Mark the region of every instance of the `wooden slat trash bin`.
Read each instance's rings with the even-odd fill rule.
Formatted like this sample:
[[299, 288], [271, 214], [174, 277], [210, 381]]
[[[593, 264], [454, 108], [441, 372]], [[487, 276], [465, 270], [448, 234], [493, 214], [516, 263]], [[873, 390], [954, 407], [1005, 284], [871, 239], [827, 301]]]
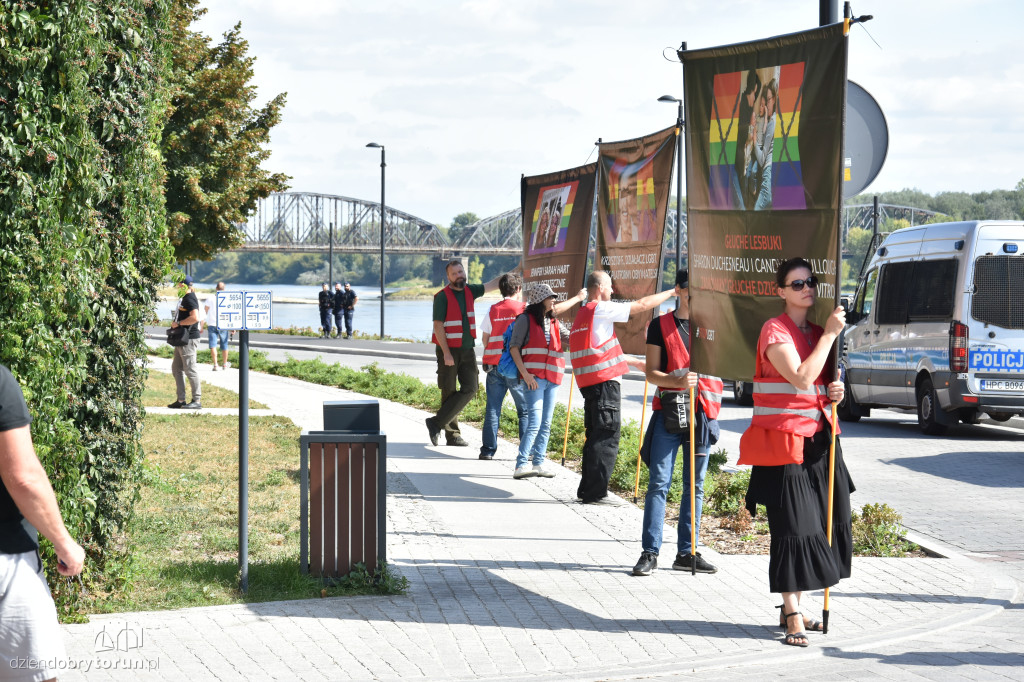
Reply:
[[300, 437], [301, 462], [300, 505], [300, 572], [328, 579], [348, 575], [355, 563], [364, 563], [371, 575], [386, 558], [385, 526], [386, 512], [386, 435], [380, 431], [379, 407], [377, 400], [324, 402], [324, 431], [303, 431]]

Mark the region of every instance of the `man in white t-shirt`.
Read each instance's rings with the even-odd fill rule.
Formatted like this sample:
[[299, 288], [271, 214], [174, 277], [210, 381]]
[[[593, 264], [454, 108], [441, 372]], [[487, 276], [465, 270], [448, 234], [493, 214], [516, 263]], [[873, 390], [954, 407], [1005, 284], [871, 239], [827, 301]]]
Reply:
[[228, 345], [230, 330], [226, 329], [220, 329], [217, 325], [217, 292], [225, 290], [225, 282], [218, 282], [212, 295], [205, 300], [204, 305], [206, 313], [206, 322], [209, 346], [212, 358], [213, 370], [217, 372], [218, 366], [217, 348], [222, 350], [222, 360], [220, 367], [225, 370], [228, 368]]
[[674, 288], [630, 302], [611, 302], [612, 281], [607, 272], [597, 271], [589, 275], [586, 281], [589, 301], [577, 314], [570, 336], [570, 348], [574, 375], [584, 399], [585, 438], [582, 454], [581, 481], [576, 495], [585, 504], [617, 504], [607, 496], [607, 488], [617, 458], [621, 421], [621, 402], [620, 377], [631, 367], [644, 371], [645, 361], [623, 354], [614, 331], [614, 323], [626, 323], [631, 317], [656, 308], [674, 295]]

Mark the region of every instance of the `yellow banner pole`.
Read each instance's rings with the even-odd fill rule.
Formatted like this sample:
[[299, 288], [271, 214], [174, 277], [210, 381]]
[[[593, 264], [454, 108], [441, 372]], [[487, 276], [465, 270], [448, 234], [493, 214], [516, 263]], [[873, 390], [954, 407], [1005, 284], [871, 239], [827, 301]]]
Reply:
[[570, 373], [570, 384], [569, 389], [570, 393], [568, 401], [567, 412], [565, 426], [561, 464], [564, 467], [567, 448], [567, 442], [569, 430], [569, 423], [571, 415], [571, 406], [573, 393], [574, 375]]
[[641, 459], [640, 455], [643, 445], [644, 425], [646, 405], [647, 401], [649, 385], [645, 378], [644, 394], [639, 431], [639, 444], [634, 488], [633, 503], [637, 503], [640, 472]]
[[696, 531], [695, 496], [695, 427], [696, 415], [695, 390], [691, 386], [689, 393], [690, 412], [689, 419], [689, 437], [690, 445], [689, 449], [690, 511], [691, 527], [690, 531], [691, 549], [691, 575], [696, 575], [696, 548], [697, 544]]
[[[829, 457], [829, 472], [827, 518], [826, 533], [828, 544], [832, 547], [833, 507], [835, 468], [835, 458], [836, 436], [835, 430], [836, 418], [836, 403], [832, 402], [831, 408], [832, 420], [831, 437]], [[822, 628], [823, 634], [827, 634], [828, 630], [830, 599], [830, 588], [826, 587], [824, 593]]]

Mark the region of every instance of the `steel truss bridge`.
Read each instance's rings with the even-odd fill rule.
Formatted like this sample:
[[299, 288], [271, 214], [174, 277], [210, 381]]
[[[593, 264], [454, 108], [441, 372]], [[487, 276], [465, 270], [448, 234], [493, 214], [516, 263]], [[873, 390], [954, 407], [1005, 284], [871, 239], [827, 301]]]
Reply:
[[[244, 242], [240, 250], [306, 253], [326, 253], [332, 248], [340, 253], [380, 254], [380, 203], [345, 196], [298, 192], [274, 193], [259, 201], [255, 212], [241, 228], [244, 232]], [[445, 233], [428, 220], [386, 206], [384, 222], [385, 252], [396, 255], [432, 255], [442, 259], [472, 255], [484, 256], [517, 255], [522, 253], [522, 218], [520, 209], [516, 208]], [[913, 207], [879, 204], [879, 222], [889, 219], [907, 219], [913, 225], [925, 222], [938, 213]], [[843, 226], [844, 235], [852, 226], [872, 230], [873, 205], [846, 205]], [[666, 216], [665, 253], [667, 258], [675, 249], [675, 210], [669, 209]], [[686, 221], [684, 215], [682, 226], [685, 252]]]
[[[240, 250], [284, 252], [326, 252], [331, 248], [341, 253], [380, 254], [380, 203], [345, 196], [296, 192], [273, 194], [259, 201], [255, 212], [241, 228], [244, 232], [244, 242]], [[523, 253], [521, 209], [517, 208], [478, 221], [462, 228], [449, 230], [447, 235], [428, 220], [385, 206], [384, 235], [385, 249], [388, 254], [434, 255], [442, 259], [465, 255], [517, 255]], [[675, 213], [670, 211], [666, 233], [666, 246], [674, 251]]]

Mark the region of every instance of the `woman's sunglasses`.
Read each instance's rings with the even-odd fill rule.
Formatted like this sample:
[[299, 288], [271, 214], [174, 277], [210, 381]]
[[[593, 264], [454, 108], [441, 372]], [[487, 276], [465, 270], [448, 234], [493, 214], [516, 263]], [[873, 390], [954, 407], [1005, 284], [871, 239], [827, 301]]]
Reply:
[[804, 290], [805, 285], [815, 290], [819, 282], [816, 276], [813, 275], [804, 280], [795, 280], [784, 286], [790, 287], [797, 292]]

